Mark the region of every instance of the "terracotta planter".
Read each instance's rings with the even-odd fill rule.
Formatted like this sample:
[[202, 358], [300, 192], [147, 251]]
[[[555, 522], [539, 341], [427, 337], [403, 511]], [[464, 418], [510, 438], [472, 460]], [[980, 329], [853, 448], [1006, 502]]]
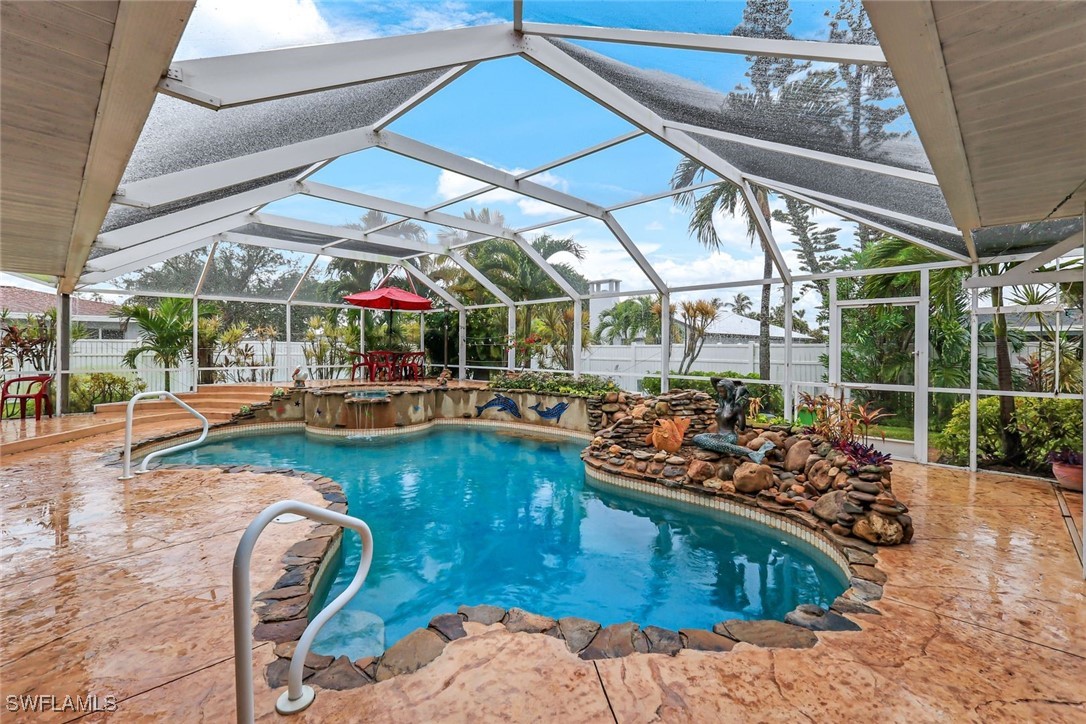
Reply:
[[1083, 466], [1057, 462], [1052, 464], [1053, 472], [1058, 483], [1063, 489], [1079, 492], [1083, 492]]

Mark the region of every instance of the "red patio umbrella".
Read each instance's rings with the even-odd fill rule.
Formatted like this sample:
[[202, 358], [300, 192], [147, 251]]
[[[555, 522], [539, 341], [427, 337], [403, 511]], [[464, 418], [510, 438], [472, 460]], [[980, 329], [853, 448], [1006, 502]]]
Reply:
[[379, 283], [378, 287], [372, 290], [359, 292], [345, 296], [344, 301], [363, 308], [389, 310], [389, 340], [392, 335], [392, 313], [397, 310], [410, 311], [417, 311], [428, 310], [432, 308], [432, 304], [430, 300], [409, 291], [395, 287], [382, 287], [387, 277]]

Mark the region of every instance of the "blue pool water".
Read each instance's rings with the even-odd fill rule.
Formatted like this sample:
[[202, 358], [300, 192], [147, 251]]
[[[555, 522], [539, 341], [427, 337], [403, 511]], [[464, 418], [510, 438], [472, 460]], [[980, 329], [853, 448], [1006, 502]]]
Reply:
[[[575, 615], [609, 624], [628, 621], [671, 628], [707, 628], [727, 618], [780, 619], [801, 602], [827, 605], [848, 586], [841, 570], [807, 544], [743, 519], [645, 495], [632, 494], [586, 480], [579, 454], [582, 443], [468, 428], [438, 429], [416, 435], [367, 441], [318, 438], [301, 432], [247, 437], [213, 443], [169, 457], [169, 462], [223, 463], [286, 466], [327, 475], [344, 485], [350, 513], [365, 520], [374, 532], [375, 548], [373, 567], [360, 594], [323, 628], [314, 650], [357, 657], [376, 654], [437, 614], [455, 611], [459, 604], [515, 606], [553, 617]], [[359, 540], [354, 533], [345, 535], [342, 564], [325, 600], [329, 601], [346, 587], [359, 561]]]

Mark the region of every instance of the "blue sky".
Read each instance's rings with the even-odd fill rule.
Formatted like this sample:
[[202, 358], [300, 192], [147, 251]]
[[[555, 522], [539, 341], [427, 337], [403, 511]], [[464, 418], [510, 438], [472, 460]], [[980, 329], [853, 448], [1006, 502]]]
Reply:
[[[523, 60], [511, 58], [483, 63], [391, 125], [390, 130], [509, 171], [521, 172], [631, 130], [629, 124]], [[391, 35], [511, 20], [511, 1], [491, 2], [319, 2], [315, 0], [200, 0], [176, 56], [180, 58], [219, 55], [297, 45]], [[669, 284], [680, 285], [762, 277], [762, 254], [747, 238], [745, 221], [723, 217], [716, 222], [726, 248], [713, 253], [703, 248], [687, 232], [688, 213], [665, 200], [617, 211], [619, 221]], [[679, 155], [654, 139], [642, 137], [531, 179], [606, 206], [666, 190]], [[580, 2], [525, 0], [525, 19], [530, 21], [728, 34], [742, 19], [743, 2], [700, 1]], [[316, 180], [422, 206], [436, 204], [480, 186], [477, 182], [375, 148], [337, 160], [313, 176]], [[670, 72], [727, 93], [743, 82], [747, 63], [742, 56], [587, 42], [585, 46], [636, 66]], [[589, 251], [580, 269], [588, 278], [620, 278], [626, 289], [646, 289], [648, 282], [606, 228], [590, 220], [550, 228], [549, 233], [572, 236]], [[514, 229], [570, 214], [502, 190], [445, 209], [454, 215], [483, 205], [501, 213]], [[271, 205], [268, 210], [332, 224], [356, 221], [361, 212], [352, 206], [296, 197]], [[837, 9], [834, 2], [793, 2], [793, 36], [806, 39], [825, 39], [829, 29], [825, 11]], [[790, 235], [778, 225], [775, 231], [790, 266], [799, 272]], [[842, 244], [850, 243], [854, 225], [824, 214], [820, 222], [842, 228]], [[730, 299], [732, 290], [702, 294]], [[813, 307], [818, 299], [801, 301], [800, 307]]]

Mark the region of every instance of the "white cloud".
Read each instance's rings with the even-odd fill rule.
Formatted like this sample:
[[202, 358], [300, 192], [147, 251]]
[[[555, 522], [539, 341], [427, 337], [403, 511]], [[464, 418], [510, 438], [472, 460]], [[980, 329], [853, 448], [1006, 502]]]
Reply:
[[175, 56], [179, 59], [206, 57], [392, 35], [416, 33], [497, 22], [502, 20], [491, 13], [471, 11], [465, 3], [452, 1], [423, 3], [404, 0], [383, 4], [381, 23], [342, 12], [346, 6], [331, 6], [329, 14], [323, 13], [314, 0], [200, 0], [194, 10]]
[[654, 220], [645, 226], [645, 231], [661, 231], [665, 229], [664, 225], [658, 221]]
[[321, 14], [313, 0], [202, 0], [196, 5], [175, 56], [180, 59], [223, 55], [303, 45], [332, 42], [337, 39], [337, 34]]
[[423, 3], [416, 0], [409, 0], [405, 2], [390, 3], [391, 7], [406, 13], [406, 18], [400, 22], [384, 28], [386, 35], [416, 33], [499, 22], [503, 19], [489, 12], [476, 12], [469, 9], [466, 3], [449, 0], [442, 2], [433, 2]]
[[[476, 198], [480, 206], [505, 203], [515, 204], [522, 213], [528, 216], [547, 217], [560, 216], [568, 213], [565, 209], [504, 189], [498, 188]], [[448, 170], [442, 170], [439, 174], [437, 184], [437, 195], [445, 201], [485, 187], [482, 183], [476, 180]], [[568, 180], [548, 171], [530, 178], [535, 183], [565, 192], [568, 188]], [[524, 173], [526, 169], [501, 169], [511, 174], [518, 175]], [[479, 163], [486, 163], [475, 159], [471, 159]]]

